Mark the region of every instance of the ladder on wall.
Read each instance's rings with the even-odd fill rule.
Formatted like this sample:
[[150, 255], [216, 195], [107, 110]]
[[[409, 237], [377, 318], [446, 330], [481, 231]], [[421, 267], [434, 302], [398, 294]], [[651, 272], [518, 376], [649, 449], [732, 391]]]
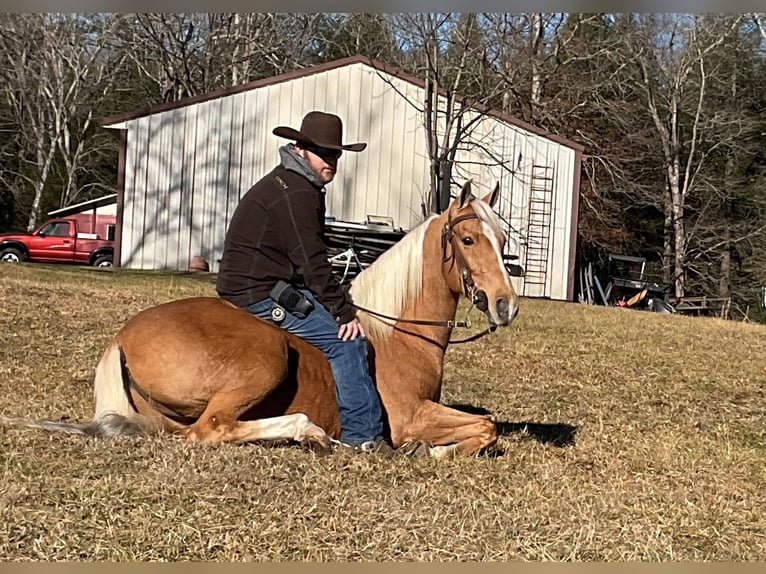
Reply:
[[533, 164], [529, 198], [526, 237], [527, 244], [524, 263], [525, 277], [523, 291], [523, 295], [540, 296], [547, 296], [548, 261], [550, 245], [550, 234], [552, 222], [553, 202], [553, 190], [554, 172], [553, 167], [537, 165]]

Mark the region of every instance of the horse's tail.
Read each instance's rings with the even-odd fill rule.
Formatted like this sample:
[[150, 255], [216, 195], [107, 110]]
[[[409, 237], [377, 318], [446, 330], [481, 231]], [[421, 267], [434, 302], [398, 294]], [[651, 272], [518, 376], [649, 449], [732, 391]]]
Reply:
[[125, 357], [116, 339], [110, 343], [104, 352], [96, 368], [94, 383], [95, 415], [90, 424], [97, 436], [113, 436], [143, 434], [149, 430], [143, 418], [137, 412], [129, 397], [128, 380], [128, 374], [125, 365]]
[[129, 400], [125, 377], [124, 360], [118, 343], [114, 340], [104, 352], [96, 368], [94, 383], [95, 413], [92, 421], [81, 423], [44, 420], [23, 419], [0, 416], [0, 423], [10, 424], [66, 433], [102, 437], [110, 437], [143, 434], [147, 432], [148, 428]]

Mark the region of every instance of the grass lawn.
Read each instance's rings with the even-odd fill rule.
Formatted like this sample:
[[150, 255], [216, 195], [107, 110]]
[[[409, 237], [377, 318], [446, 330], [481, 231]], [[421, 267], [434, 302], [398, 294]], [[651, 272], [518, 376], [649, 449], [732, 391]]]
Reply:
[[[342, 454], [322, 457], [296, 446], [191, 444], [176, 438], [93, 439], [0, 425], [0, 560], [99, 560], [103, 561], [194, 560], [350, 560], [501, 561], [516, 560], [763, 561], [766, 557], [766, 326], [522, 298], [520, 314], [512, 326], [471, 343], [450, 347], [446, 360], [443, 402], [493, 412], [502, 436], [495, 450], [477, 457], [456, 460], [390, 459]], [[0, 266], [0, 413], [6, 416], [82, 420], [92, 417], [91, 379], [100, 353], [120, 326], [133, 314], [157, 303], [190, 296], [215, 295], [212, 275], [166, 274], [5, 263]]]

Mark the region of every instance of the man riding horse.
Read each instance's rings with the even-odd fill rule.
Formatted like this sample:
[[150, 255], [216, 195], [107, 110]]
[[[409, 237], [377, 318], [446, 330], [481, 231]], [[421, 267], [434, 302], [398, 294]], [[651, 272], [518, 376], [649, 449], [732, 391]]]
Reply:
[[242, 197], [234, 213], [227, 232], [216, 287], [219, 296], [260, 317], [277, 322], [282, 328], [304, 339], [320, 349], [329, 361], [335, 382], [335, 392], [339, 410], [342, 442], [354, 449], [389, 454], [392, 450], [382, 437], [383, 427], [380, 399], [368, 371], [367, 340], [349, 296], [332, 272], [324, 237], [325, 207], [325, 186], [333, 180], [343, 151], [360, 152], [366, 148], [366, 143], [342, 144], [343, 121], [337, 116], [319, 111], [306, 113], [299, 130], [282, 126], [273, 129], [273, 134], [295, 141], [279, 148], [281, 163], [262, 178]]

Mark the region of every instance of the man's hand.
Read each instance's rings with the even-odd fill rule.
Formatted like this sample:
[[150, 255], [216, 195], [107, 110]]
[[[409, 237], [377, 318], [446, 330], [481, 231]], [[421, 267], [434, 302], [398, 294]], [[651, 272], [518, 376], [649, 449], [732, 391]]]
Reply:
[[353, 320], [340, 326], [337, 337], [345, 341], [356, 338], [357, 336], [366, 337], [366, 335], [362, 326], [358, 319], [354, 318]]

